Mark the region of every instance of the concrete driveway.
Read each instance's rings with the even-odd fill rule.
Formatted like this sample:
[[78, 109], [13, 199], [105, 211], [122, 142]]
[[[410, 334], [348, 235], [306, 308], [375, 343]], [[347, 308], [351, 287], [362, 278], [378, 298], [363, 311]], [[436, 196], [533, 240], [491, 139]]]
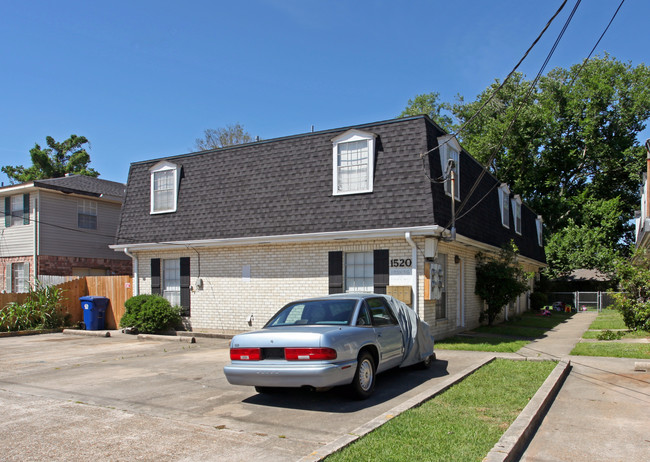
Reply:
[[252, 387], [239, 387], [228, 384], [222, 371], [228, 360], [228, 340], [199, 338], [196, 344], [153, 340], [139, 340], [135, 337], [114, 332], [110, 338], [73, 336], [61, 334], [0, 338], [0, 407], [4, 410], [0, 425], [0, 452], [2, 460], [157, 460], [247, 460], [295, 461], [307, 455], [454, 375], [481, 361], [480, 355], [455, 355], [451, 352], [438, 353], [438, 360], [430, 370], [407, 369], [390, 371], [379, 376], [374, 396], [362, 402], [352, 400], [344, 388], [321, 393], [297, 391], [258, 396]]

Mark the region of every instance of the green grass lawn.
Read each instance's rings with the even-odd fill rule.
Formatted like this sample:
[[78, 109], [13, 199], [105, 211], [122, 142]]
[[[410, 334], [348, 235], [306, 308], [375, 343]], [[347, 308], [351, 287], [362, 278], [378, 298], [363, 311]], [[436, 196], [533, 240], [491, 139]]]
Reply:
[[616, 310], [610, 309], [603, 309], [599, 314], [595, 321], [591, 325], [589, 329], [599, 330], [612, 329], [625, 329], [627, 328], [623, 322], [623, 318], [620, 312]]
[[615, 343], [603, 341], [601, 342], [578, 343], [570, 354], [572, 355], [629, 358], [650, 359], [650, 344], [634, 343]]
[[473, 331], [478, 333], [485, 334], [507, 336], [522, 337], [532, 339], [541, 337], [547, 329], [538, 327], [531, 327], [505, 324], [490, 327], [486, 326], [482, 326], [475, 329]]
[[327, 462], [351, 461], [481, 461], [520, 413], [556, 365], [552, 362], [495, 360], [445, 392], [420, 406], [403, 413], [344, 449], [326, 458]]
[[502, 324], [505, 325], [512, 325], [526, 327], [536, 327], [540, 328], [551, 329], [575, 315], [574, 313], [556, 312], [552, 312], [551, 316], [541, 316], [539, 312], [526, 312], [520, 317]]
[[[550, 316], [542, 316], [537, 312], [527, 312], [506, 322], [489, 327], [484, 325], [473, 330], [473, 332], [479, 334], [475, 337], [465, 336], [454, 336], [436, 342], [436, 348], [444, 350], [462, 350], [513, 353], [529, 343], [531, 339], [542, 337], [546, 331], [551, 329], [571, 317], [572, 313], [555, 312]], [[521, 337], [525, 338], [529, 340], [522, 340]]]
[[449, 338], [435, 342], [435, 349], [448, 350], [484, 351], [491, 352], [503, 352], [508, 353], [515, 352], [530, 342], [529, 341], [502, 337], [476, 337], [454, 336]]
[[[606, 340], [602, 340], [597, 342], [586, 342], [578, 343], [571, 353], [572, 355], [632, 358], [646, 359], [650, 358], [650, 344], [613, 342]], [[615, 330], [626, 329], [621, 313], [615, 310], [609, 309], [601, 311], [595, 321], [591, 324], [590, 329], [583, 334], [583, 339], [597, 339], [600, 334], [608, 330]], [[626, 331], [621, 333], [621, 340], [631, 339], [650, 338], [650, 332], [644, 331]]]
[[[650, 337], [650, 332], [644, 331], [622, 331], [621, 334], [622, 334], [621, 339], [635, 339], [646, 338]], [[587, 330], [581, 338], [588, 339], [597, 339], [599, 334], [604, 331], [598, 330]]]

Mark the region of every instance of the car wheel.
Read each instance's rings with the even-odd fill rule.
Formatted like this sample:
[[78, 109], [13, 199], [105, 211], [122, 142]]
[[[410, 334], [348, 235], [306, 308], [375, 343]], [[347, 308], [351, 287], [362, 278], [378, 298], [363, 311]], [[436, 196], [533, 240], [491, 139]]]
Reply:
[[367, 399], [373, 393], [375, 382], [375, 365], [373, 357], [367, 352], [364, 352], [359, 355], [357, 367], [352, 384], [352, 389], [357, 399]]
[[425, 360], [419, 363], [418, 364], [419, 368], [422, 369], [429, 369], [432, 365], [436, 358], [435, 353], [426, 358]]

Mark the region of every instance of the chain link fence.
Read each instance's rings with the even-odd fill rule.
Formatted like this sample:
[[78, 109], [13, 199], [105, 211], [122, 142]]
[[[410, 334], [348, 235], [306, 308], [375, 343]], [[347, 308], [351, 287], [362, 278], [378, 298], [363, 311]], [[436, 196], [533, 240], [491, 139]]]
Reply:
[[611, 307], [614, 302], [613, 292], [552, 292], [548, 294], [548, 303], [552, 305], [554, 302], [561, 302], [572, 307], [576, 307], [578, 311], [587, 311], [592, 310], [599, 311]]

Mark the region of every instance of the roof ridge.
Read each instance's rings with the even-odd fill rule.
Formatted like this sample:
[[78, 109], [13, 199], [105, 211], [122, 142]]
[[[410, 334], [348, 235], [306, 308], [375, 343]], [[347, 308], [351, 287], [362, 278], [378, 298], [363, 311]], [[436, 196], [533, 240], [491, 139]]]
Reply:
[[389, 119], [375, 122], [353, 125], [297, 134], [239, 144], [218, 148], [166, 156], [140, 161], [132, 162], [131, 165], [137, 165], [153, 163], [168, 159], [175, 159], [198, 156], [200, 155], [232, 150], [255, 145], [260, 145], [289, 140], [302, 138], [330, 133], [345, 131], [352, 129], [361, 129], [367, 127], [385, 125], [396, 123], [401, 123], [418, 119], [424, 119], [435, 124], [425, 113], [420, 115], [412, 116], [401, 118]]

